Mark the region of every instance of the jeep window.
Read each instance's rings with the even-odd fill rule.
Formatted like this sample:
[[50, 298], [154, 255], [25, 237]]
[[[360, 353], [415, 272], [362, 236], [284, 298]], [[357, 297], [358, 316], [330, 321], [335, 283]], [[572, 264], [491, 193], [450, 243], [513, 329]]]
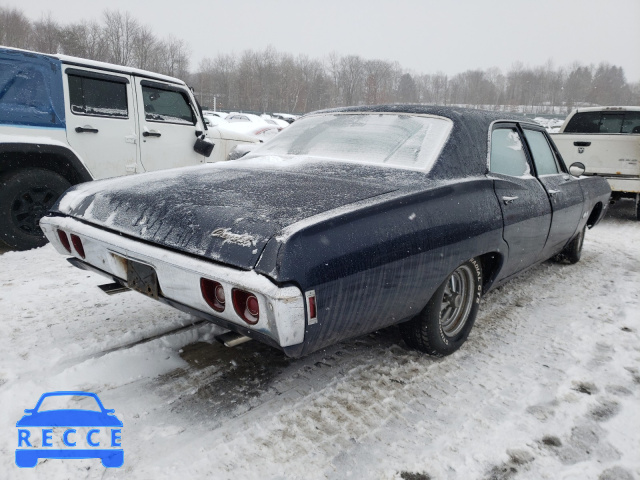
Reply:
[[186, 92], [171, 90], [166, 90], [142, 85], [142, 90], [145, 112], [145, 117], [147, 121], [189, 125], [195, 125], [196, 121], [193, 111], [189, 103]]
[[127, 86], [125, 83], [81, 76], [72, 75], [68, 75], [69, 92], [71, 112], [77, 115], [81, 115], [116, 118], [128, 118]]
[[519, 177], [530, 175], [530, 169], [524, 151], [521, 139], [516, 129], [512, 127], [510, 128], [497, 128], [492, 132], [491, 141], [490, 171], [496, 173]]

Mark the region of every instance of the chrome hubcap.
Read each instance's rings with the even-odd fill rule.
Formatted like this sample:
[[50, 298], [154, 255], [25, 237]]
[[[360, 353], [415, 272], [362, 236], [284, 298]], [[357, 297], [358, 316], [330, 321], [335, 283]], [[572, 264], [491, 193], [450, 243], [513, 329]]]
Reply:
[[474, 273], [468, 265], [463, 265], [454, 271], [447, 281], [442, 298], [440, 314], [440, 322], [443, 333], [449, 337], [455, 336], [461, 331], [465, 324], [471, 310], [473, 302], [474, 286]]

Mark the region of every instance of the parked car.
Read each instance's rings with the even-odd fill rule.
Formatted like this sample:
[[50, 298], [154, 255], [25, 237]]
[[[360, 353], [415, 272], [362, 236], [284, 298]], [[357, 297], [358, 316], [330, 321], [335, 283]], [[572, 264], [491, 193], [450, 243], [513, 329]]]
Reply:
[[520, 116], [454, 108], [393, 105], [326, 110], [307, 115], [240, 160], [82, 185], [70, 189], [40, 223], [51, 243], [76, 266], [101, 273], [114, 281], [114, 288], [127, 287], [208, 320], [242, 336], [258, 339], [296, 358], [345, 339], [398, 323], [408, 345], [433, 355], [447, 355], [457, 350], [468, 336], [484, 293], [543, 260], [560, 256], [573, 263], [579, 261], [586, 228], [596, 226], [607, 209], [611, 189], [602, 177], [575, 177], [584, 170], [579, 163], [567, 168], [544, 128]]
[[612, 198], [616, 200], [626, 197], [635, 199], [636, 220], [640, 220], [640, 107], [588, 107], [574, 110], [567, 118], [557, 134], [552, 136], [564, 158], [571, 162], [579, 161], [586, 166], [585, 175], [598, 175], [607, 179], [613, 192]]
[[[45, 239], [38, 225], [39, 219], [69, 186], [85, 181], [224, 160], [229, 151], [238, 144], [255, 142], [252, 138], [229, 138], [217, 132], [208, 132], [192, 92], [182, 80], [132, 68], [61, 55], [49, 55], [2, 47], [0, 51], [0, 245], [16, 249], [27, 249], [43, 245]], [[210, 133], [215, 145], [204, 137]]]

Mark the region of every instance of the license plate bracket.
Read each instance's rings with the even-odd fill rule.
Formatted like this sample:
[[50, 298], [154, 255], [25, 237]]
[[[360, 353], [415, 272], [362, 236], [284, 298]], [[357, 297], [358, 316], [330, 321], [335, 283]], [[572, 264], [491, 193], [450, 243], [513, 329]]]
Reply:
[[127, 283], [128, 287], [145, 295], [155, 299], [159, 299], [159, 286], [156, 271], [152, 266], [128, 259], [127, 262]]

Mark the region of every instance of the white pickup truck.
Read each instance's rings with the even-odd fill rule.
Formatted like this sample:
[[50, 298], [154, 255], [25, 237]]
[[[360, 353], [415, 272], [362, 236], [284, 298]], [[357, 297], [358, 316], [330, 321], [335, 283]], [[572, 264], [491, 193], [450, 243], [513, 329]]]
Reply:
[[61, 55], [49, 55], [10, 48], [0, 47], [0, 247], [4, 245], [14, 249], [28, 249], [43, 245], [46, 240], [39, 226], [39, 220], [67, 188], [81, 182], [143, 172], [226, 160], [230, 150], [237, 145], [260, 142], [256, 136], [213, 127], [208, 129], [194, 95], [183, 80], [136, 69]]
[[625, 197], [635, 198], [636, 206], [636, 218], [640, 221], [640, 107], [588, 107], [574, 110], [567, 118], [558, 133], [552, 135], [554, 141], [567, 164], [582, 162], [586, 168], [585, 175], [597, 175], [605, 177], [611, 186], [613, 201]]

